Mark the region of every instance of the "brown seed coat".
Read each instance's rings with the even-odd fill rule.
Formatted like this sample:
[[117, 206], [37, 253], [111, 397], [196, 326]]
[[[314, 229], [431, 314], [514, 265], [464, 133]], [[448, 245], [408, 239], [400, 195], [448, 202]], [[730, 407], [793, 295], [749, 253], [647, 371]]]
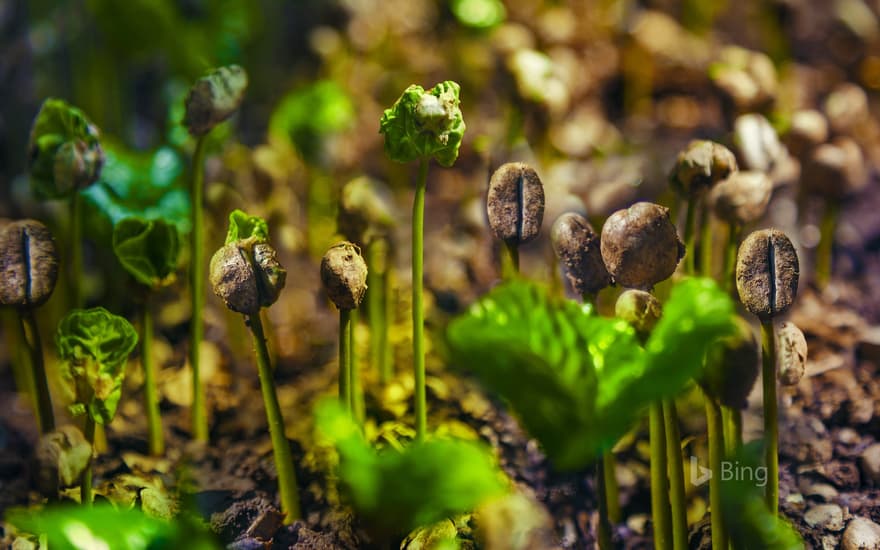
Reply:
[[611, 284], [611, 277], [606, 268], [601, 255], [600, 244], [600, 237], [593, 229], [587, 219], [577, 213], [565, 213], [556, 220], [551, 231], [551, 240], [554, 251], [562, 266], [564, 275], [571, 285], [572, 289], [579, 294], [594, 294]]
[[738, 252], [736, 268], [736, 284], [740, 299], [748, 311], [766, 321], [784, 312], [791, 306], [797, 293], [799, 274], [799, 264], [797, 254], [792, 243], [784, 233], [774, 228], [752, 232], [741, 244]]
[[0, 228], [0, 305], [7, 305], [19, 307], [36, 307], [46, 302], [53, 292], [58, 276], [58, 256], [54, 239], [47, 227], [36, 220], [22, 220], [8, 223]]
[[495, 171], [490, 179], [487, 201], [487, 208], [489, 224], [497, 238], [507, 243], [516, 245], [525, 243], [535, 238], [538, 234], [542, 225], [545, 202], [543, 186], [535, 170], [526, 164], [516, 162], [504, 164]]
[[367, 267], [359, 247], [349, 242], [342, 242], [331, 247], [323, 257], [321, 265], [321, 279], [328, 296], [340, 310], [354, 310], [360, 305], [366, 291]]

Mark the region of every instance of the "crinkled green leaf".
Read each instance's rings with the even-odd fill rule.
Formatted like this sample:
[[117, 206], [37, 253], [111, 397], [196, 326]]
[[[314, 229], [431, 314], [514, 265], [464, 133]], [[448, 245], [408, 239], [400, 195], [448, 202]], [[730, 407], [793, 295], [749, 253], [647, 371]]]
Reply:
[[31, 131], [28, 150], [30, 178], [31, 184], [37, 196], [44, 199], [63, 198], [95, 182], [99, 175], [105, 158], [99, 142], [99, 131], [89, 120], [82, 111], [60, 99], [48, 98], [43, 104], [34, 121]]
[[504, 493], [506, 487], [489, 451], [483, 446], [475, 443], [449, 439], [437, 439], [411, 444], [402, 450], [388, 449], [378, 452], [370, 447], [350, 417], [334, 399], [320, 403], [316, 411], [316, 422], [320, 434], [334, 444], [339, 454], [339, 478], [354, 508], [374, 532], [383, 534], [402, 533], [422, 525], [426, 525], [452, 515], [472, 510], [488, 498]]
[[452, 81], [443, 81], [427, 91], [417, 84], [409, 86], [391, 108], [385, 110], [380, 122], [380, 131], [385, 137], [385, 153], [394, 161], [404, 163], [420, 159], [429, 159], [433, 157], [442, 166], [449, 167], [455, 162], [466, 127], [459, 106], [460, 85]]
[[767, 470], [761, 459], [762, 441], [757, 441], [745, 445], [732, 460], [740, 475], [723, 477], [721, 484], [722, 512], [727, 523], [737, 528], [730, 530], [730, 535], [735, 548], [759, 548], [769, 550], [802, 550], [806, 547], [799, 534], [788, 521], [770, 512], [764, 500], [765, 483], [770, 482], [767, 478]]
[[[704, 349], [712, 339], [728, 330], [733, 307], [728, 297], [710, 282], [694, 279], [680, 284], [673, 291], [665, 312], [645, 350], [641, 347], [633, 330], [621, 320], [594, 316], [589, 308], [566, 300], [550, 298], [544, 289], [525, 281], [514, 281], [497, 287], [449, 325], [448, 339], [454, 363], [472, 371], [490, 388], [508, 400], [528, 431], [540, 441], [547, 453], [561, 470], [583, 467], [615, 442], [641, 416], [643, 408], [653, 401], [676, 394], [700, 368]], [[719, 299], [721, 304], [707, 303]]]
[[54, 337], [59, 354], [64, 363], [63, 376], [74, 384], [75, 400], [72, 412], [82, 412], [83, 406], [94, 421], [100, 424], [109, 423], [114, 417], [121, 393], [127, 358], [136, 346], [138, 338], [134, 329], [126, 319], [112, 314], [102, 307], [85, 310], [79, 309], [70, 311], [62, 320]]
[[20, 530], [47, 537], [49, 547], [55, 550], [111, 549], [116, 550], [146, 550], [156, 548], [186, 548], [196, 550], [213, 550], [219, 548], [211, 534], [191, 520], [170, 522], [145, 515], [138, 509], [116, 509], [111, 505], [97, 503], [90, 507], [66, 505], [46, 508], [37, 512], [25, 509], [12, 509], [7, 516], [7, 521]]
[[179, 252], [179, 234], [175, 226], [160, 219], [151, 220], [133, 217], [124, 219], [115, 225], [113, 236], [113, 249], [122, 266], [139, 282], [154, 288], [167, 284], [177, 267]]
[[229, 226], [226, 240], [226, 244], [230, 244], [238, 241], [249, 240], [251, 239], [257, 242], [267, 242], [269, 235], [268, 224], [263, 218], [256, 216], [250, 216], [241, 210], [237, 209], [230, 213], [229, 218]]

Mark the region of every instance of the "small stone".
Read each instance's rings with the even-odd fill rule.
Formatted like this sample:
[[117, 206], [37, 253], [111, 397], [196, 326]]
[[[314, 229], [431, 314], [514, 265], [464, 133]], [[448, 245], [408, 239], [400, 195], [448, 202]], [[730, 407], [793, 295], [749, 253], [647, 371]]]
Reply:
[[861, 454], [859, 458], [859, 462], [862, 473], [865, 479], [871, 481], [876, 485], [880, 485], [880, 443], [875, 443], [866, 448]]
[[805, 496], [816, 498], [824, 502], [829, 503], [836, 499], [839, 495], [838, 491], [831, 485], [826, 483], [806, 483], [801, 485], [801, 490]]
[[797, 384], [804, 375], [807, 358], [807, 344], [804, 334], [797, 326], [790, 322], [786, 322], [779, 326], [776, 333], [777, 343], [777, 373], [779, 381], [783, 385], [792, 386]]
[[268, 509], [262, 511], [251, 524], [245, 534], [247, 537], [251, 537], [263, 541], [270, 541], [281, 526], [285, 515], [274, 509]]
[[861, 517], [855, 517], [849, 523], [844, 532], [841, 546], [842, 550], [876, 550], [880, 549], [880, 525], [867, 518]]
[[844, 527], [844, 515], [843, 510], [838, 504], [819, 504], [808, 509], [804, 515], [804, 521], [810, 526], [832, 531], [841, 531]]

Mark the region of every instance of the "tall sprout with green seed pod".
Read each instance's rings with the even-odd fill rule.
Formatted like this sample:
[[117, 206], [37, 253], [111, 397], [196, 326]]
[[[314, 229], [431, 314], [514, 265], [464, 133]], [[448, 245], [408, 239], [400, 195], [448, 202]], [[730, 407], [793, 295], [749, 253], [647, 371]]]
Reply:
[[[94, 440], [96, 424], [107, 426], [114, 417], [121, 396], [127, 358], [137, 345], [138, 336], [131, 324], [124, 318], [112, 314], [104, 308], [98, 307], [86, 310], [77, 309], [70, 312], [61, 321], [55, 336], [55, 340], [59, 355], [63, 362], [62, 375], [72, 386], [75, 397], [70, 409], [75, 416], [85, 415], [84, 435], [90, 446], [94, 447]], [[81, 482], [81, 502], [89, 506], [92, 501], [92, 469], [90, 465], [84, 471]]]
[[353, 342], [352, 333], [354, 329], [351, 318], [352, 312], [358, 308], [367, 290], [368, 270], [358, 246], [347, 241], [332, 246], [323, 257], [320, 270], [321, 279], [327, 294], [339, 310], [339, 396], [341, 404], [362, 424], [364, 417], [362, 391]]
[[43, 434], [51, 432], [55, 427], [54, 415], [45, 367], [41, 338], [33, 310], [45, 303], [53, 293], [58, 275], [58, 256], [54, 239], [47, 227], [36, 220], [21, 220], [0, 225], [0, 305], [16, 308], [25, 345], [29, 352], [31, 375], [36, 395], [36, 408], [38, 423]]
[[509, 259], [507, 263], [506, 279], [519, 274], [519, 247], [536, 238], [542, 225], [545, 202], [543, 185], [535, 170], [527, 164], [516, 162], [501, 165], [491, 176], [487, 196], [487, 211], [489, 225], [496, 237], [504, 243]]
[[164, 439], [159, 408], [159, 399], [156, 383], [156, 373], [152, 355], [153, 351], [154, 325], [153, 294], [174, 281], [179, 257], [179, 235], [175, 225], [160, 219], [152, 220], [131, 217], [119, 221], [114, 228], [112, 240], [114, 253], [121, 264], [142, 288], [141, 297], [141, 361], [144, 377], [144, 395], [148, 429], [148, 444], [150, 453], [155, 456], [164, 454]]
[[192, 167], [191, 189], [190, 280], [191, 302], [190, 357], [193, 380], [192, 419], [193, 437], [199, 441], [207, 441], [209, 435], [207, 409], [201, 377], [200, 346], [204, 334], [203, 313], [205, 296], [204, 211], [204, 158], [208, 135], [213, 128], [233, 115], [239, 109], [249, 80], [244, 69], [234, 65], [213, 70], [198, 80], [190, 90], [185, 100], [185, 114], [183, 123], [196, 141]]
[[[617, 211], [608, 218], [603, 226], [600, 239], [601, 254], [607, 269], [614, 281], [624, 287], [649, 292], [658, 283], [670, 277], [674, 272], [684, 252], [684, 248], [670, 219], [668, 209], [654, 203], [640, 202], [627, 209]], [[654, 536], [656, 548], [687, 548], [687, 524], [679, 430], [676, 408], [672, 398], [665, 398], [649, 406], [649, 433], [651, 449], [652, 512], [656, 526]], [[667, 515], [671, 501], [671, 518]]]
[[415, 383], [415, 419], [417, 438], [423, 440], [427, 430], [427, 421], [425, 377], [423, 281], [424, 275], [424, 206], [429, 162], [433, 157], [441, 166], [450, 167], [457, 159], [461, 142], [466, 128], [459, 105], [460, 86], [452, 81], [443, 81], [427, 91], [417, 84], [409, 86], [391, 108], [386, 109], [380, 121], [380, 133], [384, 135], [385, 154], [393, 161], [404, 163], [419, 160], [419, 169], [413, 206], [412, 229], [413, 363]]
[[776, 374], [777, 349], [774, 331], [774, 318], [785, 313], [792, 305], [797, 293], [799, 278], [799, 260], [794, 246], [784, 233], [775, 229], [766, 229], [751, 233], [740, 246], [737, 257], [736, 280], [738, 295], [745, 308], [760, 319], [762, 340], [762, 380], [764, 415], [765, 460], [768, 471], [768, 480], [765, 496], [768, 508], [775, 514], [778, 510], [779, 490], [778, 467], [778, 440]]
[[99, 141], [100, 132], [82, 111], [59, 99], [50, 98], [44, 101], [35, 119], [31, 130], [28, 148], [28, 162], [31, 186], [39, 199], [65, 199], [69, 201], [70, 252], [68, 263], [69, 302], [74, 307], [80, 307], [83, 301], [81, 285], [83, 278], [82, 253], [82, 223], [80, 219], [81, 201], [80, 191], [97, 181], [104, 163], [105, 157]]
[[273, 454], [277, 472], [282, 511], [285, 515], [284, 522], [289, 524], [300, 518], [300, 510], [297, 484], [289, 442], [285, 435], [284, 423], [275, 387], [270, 359], [260, 313], [262, 308], [270, 306], [276, 302], [286, 282], [286, 271], [277, 260], [275, 250], [268, 242], [269, 231], [267, 223], [262, 218], [251, 216], [240, 210], [234, 210], [229, 217], [229, 227], [225, 244], [212, 257], [210, 267], [210, 281], [214, 292], [230, 310], [244, 315], [246, 324], [251, 330], [256, 354], [259, 377], [273, 449]]

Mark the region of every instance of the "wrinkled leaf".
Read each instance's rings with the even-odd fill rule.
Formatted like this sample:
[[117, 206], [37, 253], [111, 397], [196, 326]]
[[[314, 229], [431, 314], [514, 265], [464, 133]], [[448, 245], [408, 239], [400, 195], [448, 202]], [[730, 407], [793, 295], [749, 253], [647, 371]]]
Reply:
[[540, 441], [559, 469], [581, 468], [610, 446], [642, 415], [643, 408], [656, 399], [675, 395], [701, 367], [703, 350], [713, 338], [728, 331], [733, 307], [726, 295], [710, 282], [691, 279], [675, 287], [663, 317], [643, 350], [633, 330], [622, 320], [593, 316], [589, 307], [549, 297], [545, 290], [529, 282], [515, 281], [497, 287], [449, 325], [448, 340], [455, 363], [476, 373], [483, 383], [509, 401], [528, 431]]
[[97, 424], [108, 424], [114, 417], [121, 393], [127, 358], [136, 346], [138, 338], [134, 329], [126, 319], [112, 314], [102, 307], [85, 310], [77, 309], [72, 311], [63, 318], [56, 333], [55, 340], [60, 358], [64, 361], [62, 375], [74, 385], [75, 403], [70, 407], [74, 414], [88, 413]]
[[113, 239], [113, 249], [118, 259], [125, 269], [140, 283], [156, 288], [169, 283], [173, 274], [176, 269], [180, 247], [178, 230], [175, 226], [160, 219], [154, 220], [147, 220], [132, 217], [121, 220], [114, 228]]
[[119, 510], [108, 504], [96, 504], [90, 507], [76, 506], [51, 507], [35, 512], [24, 509], [13, 509], [8, 513], [7, 520], [21, 530], [36, 534], [46, 535], [51, 550], [113, 549], [118, 550], [145, 550], [153, 548], [186, 548], [196, 550], [212, 550], [219, 547], [205, 528], [190, 520], [170, 522], [147, 516], [137, 508]]
[[472, 510], [487, 498], [501, 494], [505, 491], [504, 484], [488, 450], [476, 443], [447, 439], [437, 439], [412, 444], [401, 450], [387, 449], [379, 453], [369, 446], [350, 417], [334, 399], [320, 404], [316, 410], [316, 421], [320, 435], [335, 445], [340, 457], [338, 476], [345, 491], [354, 507], [374, 532], [385, 534], [402, 533], [458, 513]]
[[48, 98], [43, 104], [33, 123], [28, 149], [30, 178], [32, 187], [39, 198], [48, 199], [68, 197], [77, 190], [91, 184], [97, 180], [105, 158], [99, 142], [99, 131], [88, 119], [82, 111], [60, 99]]
[[226, 244], [253, 239], [254, 242], [267, 242], [269, 235], [268, 224], [264, 219], [257, 216], [250, 216], [241, 210], [237, 209], [230, 213], [229, 218], [229, 226], [226, 239]]
[[433, 157], [441, 166], [450, 167], [457, 159], [461, 142], [466, 128], [459, 105], [460, 86], [452, 81], [445, 81], [426, 91], [419, 85], [410, 85], [391, 108], [385, 110], [380, 122], [380, 133], [385, 135], [384, 148], [389, 158], [397, 162], [405, 163], [421, 159], [427, 160]]
[[[721, 484], [722, 512], [728, 525], [737, 526], [729, 532], [735, 548], [759, 548], [769, 550], [801, 550], [806, 547], [799, 534], [788, 521], [770, 512], [764, 501], [765, 484], [770, 481], [767, 478], [767, 470], [761, 459], [762, 441], [756, 441], [745, 445], [732, 460], [742, 474], [733, 476], [723, 476]], [[752, 472], [756, 475], [748, 475], [744, 472]], [[763, 477], [758, 473], [763, 472]]]

